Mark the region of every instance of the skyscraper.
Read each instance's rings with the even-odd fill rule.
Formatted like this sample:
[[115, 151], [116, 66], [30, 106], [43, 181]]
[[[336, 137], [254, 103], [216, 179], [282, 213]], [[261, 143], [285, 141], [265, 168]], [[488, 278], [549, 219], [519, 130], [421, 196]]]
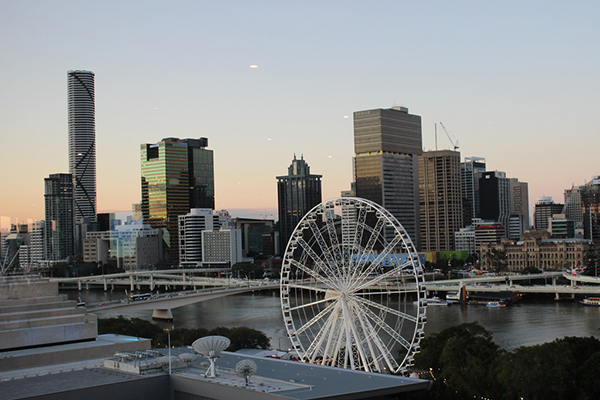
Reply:
[[511, 199], [510, 182], [505, 172], [497, 171], [485, 171], [479, 180], [480, 200], [480, 217], [484, 220], [490, 220], [498, 222], [508, 231], [509, 220], [511, 211]]
[[322, 201], [321, 184], [322, 175], [318, 175], [310, 174], [310, 168], [302, 156], [299, 161], [294, 154], [294, 158], [288, 169], [288, 175], [276, 177], [277, 181], [278, 199], [279, 231], [280, 251], [284, 252], [291, 234], [302, 217], [311, 209]]
[[580, 187], [581, 191], [581, 196], [584, 227], [584, 238], [592, 240], [596, 243], [600, 242], [600, 176], [595, 176], [591, 181]]
[[460, 153], [456, 151], [446, 150], [424, 152], [419, 158], [420, 223], [421, 251], [450, 251], [455, 249], [454, 233], [462, 228], [463, 220], [463, 214], [461, 188], [461, 172]]
[[551, 197], [544, 197], [546, 196], [538, 198], [534, 206], [534, 228], [537, 230], [548, 230], [550, 222], [549, 222], [553, 215], [558, 214], [562, 214], [564, 206], [564, 204], [558, 204], [553, 201]]
[[462, 193], [464, 201], [464, 214], [463, 216], [465, 220], [463, 224], [467, 226], [471, 224], [471, 220], [475, 218], [480, 218], [479, 185], [479, 179], [486, 168], [486, 163], [484, 158], [478, 157], [466, 157], [464, 162], [461, 163], [461, 177]]
[[48, 260], [64, 260], [74, 255], [74, 212], [73, 208], [74, 204], [73, 193], [73, 178], [71, 174], [53, 174], [44, 179], [45, 190], [44, 194], [45, 206], [45, 229], [46, 255]]
[[94, 72], [76, 70], [68, 72], [68, 141], [69, 172], [73, 178], [75, 214], [77, 223], [86, 222], [92, 222], [96, 220], [97, 201], [96, 188], [96, 158], [95, 135], [95, 107]]
[[181, 140], [188, 146], [188, 162], [190, 194], [190, 208], [205, 208], [214, 209], [215, 205], [214, 192], [214, 169], [213, 150], [207, 149], [208, 143], [208, 138], [188, 139]]
[[511, 194], [511, 221], [509, 222], [508, 237], [512, 239], [521, 239], [522, 233], [530, 229], [528, 186], [528, 182], [519, 182], [517, 178], [509, 178]]
[[141, 144], [141, 159], [142, 213], [144, 221], [156, 229], [162, 229], [167, 252], [171, 261], [175, 261], [179, 258], [178, 227], [178, 216], [187, 214], [192, 208], [214, 208], [214, 196], [213, 151], [206, 149], [208, 142], [207, 138], [191, 139], [166, 138], [156, 144]]
[[404, 107], [396, 107], [389, 109], [377, 109], [354, 112], [354, 146], [355, 150], [354, 173], [357, 196], [376, 202], [393, 214], [405, 229], [417, 247], [420, 248], [419, 193], [418, 157], [422, 151], [421, 116], [408, 114], [408, 109]]

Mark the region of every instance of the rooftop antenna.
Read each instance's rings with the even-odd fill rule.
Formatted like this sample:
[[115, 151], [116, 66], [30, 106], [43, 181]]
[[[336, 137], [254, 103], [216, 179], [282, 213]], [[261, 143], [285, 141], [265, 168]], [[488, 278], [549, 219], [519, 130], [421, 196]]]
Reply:
[[235, 367], [235, 371], [236, 375], [240, 377], [245, 378], [246, 382], [246, 386], [249, 386], [250, 381], [249, 378], [255, 374], [257, 370], [257, 364], [253, 361], [248, 359], [244, 359], [237, 363]]
[[219, 356], [219, 354], [229, 346], [231, 342], [228, 338], [221, 336], [207, 336], [196, 340], [192, 344], [192, 348], [198, 353], [208, 358], [210, 362], [210, 365], [204, 377], [216, 378], [215, 365], [215, 361]]
[[437, 123], [434, 123], [435, 133], [435, 148], [436, 152], [438, 150], [437, 137]]

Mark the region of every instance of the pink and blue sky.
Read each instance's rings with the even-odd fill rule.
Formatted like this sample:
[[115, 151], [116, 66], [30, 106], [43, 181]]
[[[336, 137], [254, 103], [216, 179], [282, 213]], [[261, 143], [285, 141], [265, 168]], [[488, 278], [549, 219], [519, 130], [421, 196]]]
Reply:
[[[488, 168], [529, 183], [530, 204], [544, 194], [562, 203], [564, 189], [584, 183], [600, 173], [600, 45], [600, 3], [593, 1], [376, 1], [111, 1], [1, 0], [0, 5], [0, 212], [2, 223], [44, 219], [43, 179], [52, 173], [67, 172], [67, 70], [86, 69], [96, 73], [98, 212], [127, 211], [140, 200], [140, 145], [169, 137], [207, 137], [215, 155], [216, 208], [229, 209], [234, 216], [277, 216], [276, 176], [285, 174], [294, 154], [304, 156], [314, 173], [323, 175], [323, 198], [330, 198], [349, 188], [352, 177], [353, 137], [352, 116], [353, 111], [402, 105], [422, 117], [424, 150], [434, 149], [434, 123], [441, 121], [458, 141], [462, 157], [486, 157]], [[438, 128], [438, 148], [452, 147]]]

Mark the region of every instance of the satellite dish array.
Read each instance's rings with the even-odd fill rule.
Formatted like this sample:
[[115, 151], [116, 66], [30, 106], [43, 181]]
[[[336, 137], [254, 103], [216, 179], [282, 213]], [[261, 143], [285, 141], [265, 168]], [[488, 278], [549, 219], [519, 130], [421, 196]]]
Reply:
[[228, 338], [221, 336], [207, 336], [196, 340], [192, 344], [192, 348], [198, 353], [208, 358], [210, 362], [210, 365], [204, 377], [216, 378], [215, 366], [215, 362], [221, 352], [227, 348], [231, 343]]

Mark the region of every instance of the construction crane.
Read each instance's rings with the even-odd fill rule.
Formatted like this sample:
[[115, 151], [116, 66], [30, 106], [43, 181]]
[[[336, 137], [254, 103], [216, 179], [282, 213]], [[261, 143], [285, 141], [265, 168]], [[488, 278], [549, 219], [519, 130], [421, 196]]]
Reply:
[[442, 122], [440, 122], [440, 124], [447, 136], [450, 142], [453, 146], [455, 151], [459, 148], [458, 144], [458, 140], [453, 140], [451, 136], [446, 129]]

